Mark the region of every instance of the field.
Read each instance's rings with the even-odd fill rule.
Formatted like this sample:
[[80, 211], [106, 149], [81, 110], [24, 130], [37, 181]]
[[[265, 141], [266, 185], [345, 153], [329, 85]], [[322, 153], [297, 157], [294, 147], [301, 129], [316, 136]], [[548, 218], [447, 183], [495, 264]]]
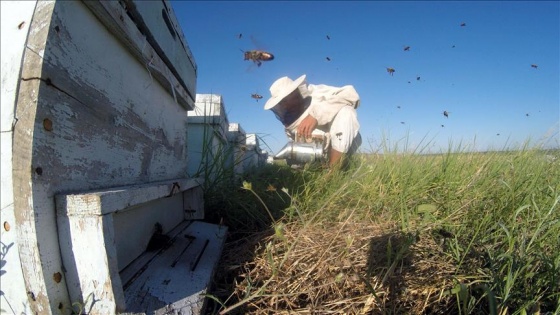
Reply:
[[208, 314], [560, 314], [560, 151], [522, 149], [509, 152], [420, 154], [366, 154], [355, 156], [346, 171], [328, 172], [317, 165], [309, 165], [303, 169], [295, 170], [283, 165], [268, 165], [232, 184], [218, 183], [206, 192], [207, 220], [228, 225], [230, 232], [209, 298]]

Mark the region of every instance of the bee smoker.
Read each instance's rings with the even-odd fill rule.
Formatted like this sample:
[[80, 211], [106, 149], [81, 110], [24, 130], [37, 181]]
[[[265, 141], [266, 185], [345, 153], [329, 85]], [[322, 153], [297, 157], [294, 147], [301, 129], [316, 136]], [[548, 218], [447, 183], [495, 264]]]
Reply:
[[299, 137], [295, 136], [296, 141], [292, 140], [290, 141], [272, 158], [277, 159], [285, 159], [288, 165], [311, 163], [312, 162], [321, 162], [326, 161], [327, 157], [325, 148], [327, 143], [325, 135], [318, 135], [314, 133], [312, 139], [304, 139], [304, 137]]

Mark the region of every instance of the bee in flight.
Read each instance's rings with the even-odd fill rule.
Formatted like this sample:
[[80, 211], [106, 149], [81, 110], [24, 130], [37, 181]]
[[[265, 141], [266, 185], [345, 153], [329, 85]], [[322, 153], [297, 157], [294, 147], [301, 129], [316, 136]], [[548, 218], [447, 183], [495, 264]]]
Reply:
[[535, 64], [531, 64], [531, 67], [537, 69], [538, 67], [539, 66]]
[[443, 111], [443, 115], [447, 118], [449, 117], [449, 112], [447, 111]]
[[251, 60], [256, 63], [258, 67], [260, 67], [262, 63], [262, 61], [269, 61], [274, 59], [274, 55], [268, 52], [267, 52], [260, 50], [251, 50], [247, 51], [243, 51], [244, 55], [244, 60]]
[[465, 24], [464, 22], [460, 24], [461, 27], [465, 27], [466, 26], [466, 22]]
[[330, 61], [332, 60], [328, 57], [326, 57], [327, 62], [328, 61]]
[[409, 51], [410, 50], [410, 46], [406, 46], [402, 49], [405, 51]]
[[389, 68], [386, 68], [388, 73], [392, 76], [394, 75], [392, 74], [396, 71], [395, 70], [394, 68], [387, 67]]
[[257, 103], [258, 101], [258, 100], [263, 98], [263, 96], [255, 93], [250, 95], [252, 96], [251, 97], [255, 99], [256, 99]]

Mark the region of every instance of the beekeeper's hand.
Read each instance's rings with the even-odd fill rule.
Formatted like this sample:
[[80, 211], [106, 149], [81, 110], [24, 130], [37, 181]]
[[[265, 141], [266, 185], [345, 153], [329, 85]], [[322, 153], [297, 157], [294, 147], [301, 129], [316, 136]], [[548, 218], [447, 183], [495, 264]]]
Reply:
[[312, 133], [315, 128], [317, 127], [318, 123], [317, 119], [310, 115], [309, 115], [303, 119], [299, 125], [297, 129], [298, 135], [302, 135], [303, 136], [307, 139], [311, 138]]

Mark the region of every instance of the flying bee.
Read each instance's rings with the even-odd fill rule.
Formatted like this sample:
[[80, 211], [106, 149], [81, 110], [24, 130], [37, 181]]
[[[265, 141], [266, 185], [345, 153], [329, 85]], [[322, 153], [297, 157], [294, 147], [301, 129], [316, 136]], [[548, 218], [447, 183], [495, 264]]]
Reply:
[[449, 112], [447, 111], [443, 111], [443, 114], [447, 119], [449, 115]]
[[332, 60], [328, 57], [326, 57], [327, 62], [328, 61], [330, 61]]
[[393, 68], [387, 67], [386, 69], [388, 73], [392, 76], [393, 76], [393, 74], [395, 71], [395, 69]]
[[263, 98], [263, 96], [255, 93], [250, 95], [252, 96], [251, 97], [255, 99], [256, 99], [257, 103], [258, 101], [258, 100]]
[[330, 36], [328, 35], [326, 35], [326, 37], [329, 41], [330, 40]]
[[239, 33], [238, 38], [239, 39], [243, 38], [242, 37], [242, 33]]
[[461, 27], [465, 27], [466, 26], [466, 22], [465, 24], [464, 22], [460, 24]]
[[262, 61], [269, 61], [274, 59], [274, 55], [268, 52], [260, 50], [250, 50], [248, 51], [243, 51], [244, 55], [244, 60], [251, 60], [256, 63], [258, 67], [260, 67], [262, 63]]
[[538, 68], [538, 65], [535, 64], [531, 64], [531, 68], [532, 67], [536, 69]]
[[405, 46], [404, 49], [404, 51], [409, 51], [410, 50], [410, 46]]

